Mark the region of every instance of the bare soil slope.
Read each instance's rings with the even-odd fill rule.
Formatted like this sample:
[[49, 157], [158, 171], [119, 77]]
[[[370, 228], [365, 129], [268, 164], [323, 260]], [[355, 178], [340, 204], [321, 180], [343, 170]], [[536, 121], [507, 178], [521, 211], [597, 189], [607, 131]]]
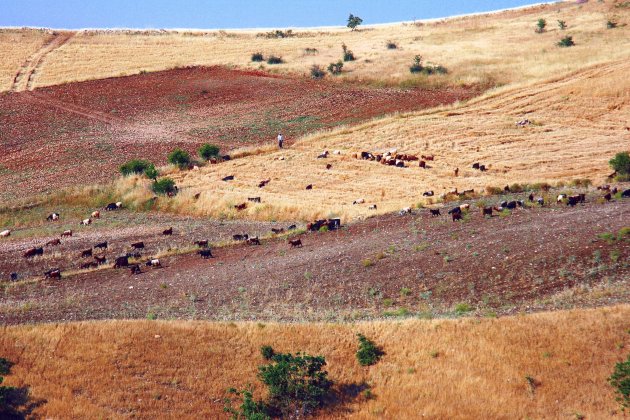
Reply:
[[[256, 378], [257, 366], [265, 363], [259, 352], [260, 345], [270, 345], [282, 352], [304, 351], [325, 356], [328, 370], [341, 396], [341, 402], [317, 418], [330, 418], [555, 418], [583, 417], [599, 419], [623, 417], [606, 380], [616, 363], [626, 358], [629, 342], [630, 306], [623, 305], [590, 310], [577, 310], [493, 319], [385, 322], [346, 324], [278, 324], [139, 321], [117, 321], [0, 327], [0, 354], [16, 363], [6, 381], [8, 385], [30, 388], [35, 415], [48, 418], [98, 417], [107, 418], [223, 418], [223, 400], [229, 387], [243, 388], [250, 383], [255, 385], [255, 397], [263, 397]], [[377, 365], [367, 368], [359, 367], [355, 357], [357, 332], [362, 332], [382, 346], [386, 354]], [[367, 400], [358, 392], [370, 386], [374, 399]], [[529, 386], [526, 377], [530, 377], [535, 385]]]

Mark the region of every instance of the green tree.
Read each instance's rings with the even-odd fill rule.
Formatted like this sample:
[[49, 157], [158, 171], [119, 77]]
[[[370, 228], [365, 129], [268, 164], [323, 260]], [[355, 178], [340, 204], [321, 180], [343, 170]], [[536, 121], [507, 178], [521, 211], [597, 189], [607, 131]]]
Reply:
[[189, 153], [179, 148], [177, 148], [171, 152], [168, 156], [168, 162], [179, 167], [181, 169], [187, 168], [191, 161]]
[[121, 165], [119, 169], [121, 174], [124, 176], [135, 174], [140, 174], [144, 173], [147, 168], [153, 164], [147, 160], [137, 159], [133, 159]]
[[146, 177], [155, 181], [159, 175], [159, 173], [158, 171], [153, 164], [150, 164], [145, 170], [144, 172]]
[[204, 144], [199, 148], [198, 153], [201, 158], [205, 160], [209, 160], [211, 158], [215, 157], [215, 158], [219, 156], [220, 150], [218, 146], [209, 144]]
[[608, 379], [609, 383], [614, 387], [618, 396], [618, 400], [624, 409], [630, 407], [630, 354], [625, 362], [623, 361], [616, 364], [613, 374]]
[[367, 338], [363, 335], [359, 333], [357, 335], [359, 342], [359, 348], [356, 354], [357, 359], [360, 365], [365, 366], [369, 366], [377, 363], [384, 354], [384, 352], [372, 341]]
[[541, 33], [544, 32], [547, 24], [545, 19], [541, 18], [537, 20], [537, 27], [536, 31], [537, 33]]
[[232, 399], [227, 397], [224, 401], [225, 404], [224, 411], [230, 414], [232, 420], [239, 420], [243, 419], [248, 420], [267, 420], [272, 418], [267, 413], [267, 408], [263, 401], [255, 401], [253, 398], [253, 394], [250, 387], [240, 391], [233, 388], [228, 390], [229, 393], [238, 398], [243, 399], [238, 409], [232, 407]]
[[620, 152], [615, 155], [615, 157], [609, 161], [610, 166], [620, 175], [625, 175], [630, 174], [630, 154], [627, 152]]
[[348, 18], [347, 25], [347, 27], [354, 31], [358, 26], [362, 24], [363, 20], [359, 17], [352, 14], [350, 14]]
[[163, 178], [156, 181], [152, 184], [152, 189], [154, 193], [159, 194], [163, 194], [174, 193], [176, 190], [175, 183], [172, 179], [168, 178]]

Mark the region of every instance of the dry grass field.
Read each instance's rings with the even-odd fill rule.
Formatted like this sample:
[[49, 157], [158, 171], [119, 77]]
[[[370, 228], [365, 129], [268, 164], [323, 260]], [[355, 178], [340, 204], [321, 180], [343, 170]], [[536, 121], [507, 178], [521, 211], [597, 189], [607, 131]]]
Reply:
[[28, 59], [33, 54], [40, 50], [43, 46], [52, 36], [49, 32], [44, 30], [4, 29], [0, 29], [0, 91], [7, 91], [11, 89], [15, 78], [21, 67]]
[[[348, 220], [376, 213], [396, 211], [406, 206], [433, 203], [435, 198], [422, 198], [423, 191], [434, 190], [437, 196], [453, 189], [482, 191], [488, 186], [502, 187], [506, 184], [566, 181], [578, 178], [590, 178], [596, 183], [604, 182], [610, 171], [608, 161], [616, 152], [627, 149], [630, 142], [630, 81], [627, 76], [630, 71], [630, 59], [592, 67], [528, 87], [493, 93], [467, 103], [418, 113], [395, 115], [351, 128], [341, 128], [303, 138], [289, 149], [264, 153], [218, 165], [209, 165], [198, 171], [171, 174], [183, 191], [176, 198], [158, 202], [158, 209], [224, 218], [248, 218], [260, 220], [311, 220], [318, 217], [338, 216]], [[435, 160], [427, 163], [431, 167], [423, 170], [414, 162], [406, 169], [353, 158], [362, 151], [384, 152], [393, 148], [402, 153], [435, 155]], [[127, 179], [118, 183], [118, 193], [124, 201], [141, 205], [153, 195], [143, 180]], [[259, 195], [263, 203], [251, 205], [245, 210], [237, 212], [233, 206]], [[470, 169], [473, 162], [480, 162], [490, 168], [487, 172]], [[521, 127], [514, 124], [527, 117], [533, 124]], [[316, 159], [323, 149], [332, 153], [328, 159]], [[258, 182], [269, 177], [271, 181], [264, 189], [258, 188]], [[235, 175], [235, 181], [221, 182], [225, 175]], [[359, 197], [367, 201], [361, 205], [351, 205]], [[368, 210], [369, 204], [377, 204], [378, 211]], [[305, 190], [307, 184], [313, 184], [313, 190]], [[459, 168], [459, 176], [454, 176], [454, 168]], [[340, 155], [332, 154], [335, 149], [341, 151]], [[192, 197], [201, 192], [198, 201]]]
[[[254, 384], [256, 397], [263, 397], [255, 375], [257, 366], [264, 363], [259, 351], [261, 345], [272, 345], [278, 352], [304, 351], [325, 356], [330, 374], [338, 389], [368, 384], [374, 397], [344, 395], [341, 405], [321, 414], [321, 418], [397, 419], [408, 418], [458, 419], [463, 418], [584, 418], [588, 419], [623, 418], [606, 378], [610, 375], [615, 363], [625, 358], [630, 341], [630, 305], [490, 319], [384, 322], [345, 324], [279, 324], [136, 321], [113, 321], [4, 327], [0, 328], [0, 355], [14, 362], [13, 374], [6, 377], [6, 384], [30, 388], [33, 403], [46, 401], [32, 413], [47, 418], [221, 418], [226, 388]], [[383, 347], [386, 354], [377, 365], [367, 368], [360, 367], [355, 358], [357, 332], [361, 332]], [[528, 384], [527, 375], [533, 379], [533, 387]]]
[[[262, 31], [252, 30], [226, 31], [80, 31], [70, 41], [46, 55], [45, 62], [34, 78], [32, 88], [75, 81], [112, 77], [193, 65], [224, 65], [259, 69], [259, 63], [250, 62], [251, 54], [258, 51], [268, 56], [272, 54], [282, 56], [286, 64], [261, 66], [275, 71], [307, 74], [311, 64], [326, 65], [341, 59], [343, 42], [355, 53], [356, 61], [346, 63], [342, 79], [368, 81], [380, 84], [427, 85], [436, 84], [489, 84], [528, 83], [546, 79], [551, 75], [569, 72], [590, 65], [628, 57], [630, 42], [629, 29], [621, 24], [627, 23], [630, 8], [616, 7], [614, 2], [591, 2], [579, 5], [569, 1], [494, 14], [447, 19], [434, 22], [422, 22], [365, 27], [353, 32], [345, 28], [295, 29], [296, 37], [273, 39], [257, 36]], [[426, 61], [445, 65], [450, 71], [449, 75], [428, 80], [424, 77], [411, 77], [408, 68], [416, 54], [422, 55]], [[3, 56], [2, 78], [8, 80], [18, 72], [25, 53], [21, 48], [9, 48]], [[568, 50], [558, 48], [554, 45], [565, 35], [573, 36], [577, 46]], [[542, 34], [534, 33], [537, 18], [546, 18], [549, 30]], [[16, 36], [13, 32], [0, 33], [0, 43], [7, 43]], [[614, 30], [606, 30], [607, 19], [615, 20], [622, 25]], [[556, 20], [567, 21], [567, 29], [562, 31], [558, 28]], [[385, 47], [388, 40], [396, 43], [399, 48], [390, 50]], [[0, 89], [9, 90], [10, 83], [2, 82]], [[317, 54], [306, 53], [305, 48], [316, 48]]]

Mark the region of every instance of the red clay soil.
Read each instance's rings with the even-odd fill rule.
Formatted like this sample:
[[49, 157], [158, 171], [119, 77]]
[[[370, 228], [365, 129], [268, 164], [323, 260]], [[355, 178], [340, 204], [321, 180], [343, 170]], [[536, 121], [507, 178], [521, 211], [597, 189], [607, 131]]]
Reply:
[[177, 146], [196, 154], [197, 147], [206, 142], [218, 144], [225, 153], [235, 148], [273, 142], [279, 130], [284, 133], [289, 145], [299, 135], [344, 124], [354, 124], [389, 113], [411, 111], [467, 99], [479, 93], [475, 88], [455, 88], [438, 90], [402, 89], [380, 89], [293, 77], [269, 75], [261, 72], [232, 70], [220, 67], [188, 68], [124, 77], [82, 82], [44, 88], [31, 92], [0, 94], [0, 203], [66, 186], [92, 184], [113, 179], [119, 165], [132, 158], [147, 158], [158, 164], [166, 163], [166, 154]]
[[[213, 249], [214, 259], [204, 260], [194, 254], [161, 258], [164, 268], [154, 269], [142, 266], [143, 274], [132, 276], [127, 269], [108, 269], [70, 276], [63, 279], [14, 284], [4, 289], [0, 306], [0, 323], [47, 322], [94, 319], [159, 317], [163, 319], [264, 320], [300, 321], [305, 320], [340, 320], [407, 315], [428, 316], [452, 316], [456, 304], [465, 303], [479, 314], [494, 312], [498, 314], [630, 302], [630, 236], [618, 237], [621, 228], [630, 227], [630, 199], [598, 204], [592, 196], [589, 203], [572, 208], [562, 205], [516, 210], [510, 215], [484, 218], [475, 210], [465, 222], [452, 222], [447, 214], [433, 219], [424, 209], [411, 216], [388, 215], [369, 219], [334, 232], [302, 234], [303, 248], [291, 248], [284, 239], [265, 240], [261, 246], [240, 245]], [[115, 248], [109, 252], [110, 258], [123, 250], [131, 236], [120, 235], [116, 229], [102, 229], [97, 237], [80, 239], [61, 255], [34, 264], [40, 268], [58, 265], [63, 269], [73, 268], [79, 262], [78, 251], [92, 240], [109, 240]], [[165, 237], [153, 226], [146, 229], [142, 237], [149, 243], [144, 258], [161, 249], [189, 244], [199, 236], [176, 229], [174, 237]], [[33, 243], [32, 238], [3, 244], [0, 265], [4, 273], [15, 267], [23, 247]], [[242, 233], [246, 229], [265, 231], [269, 226], [231, 226], [231, 233]]]

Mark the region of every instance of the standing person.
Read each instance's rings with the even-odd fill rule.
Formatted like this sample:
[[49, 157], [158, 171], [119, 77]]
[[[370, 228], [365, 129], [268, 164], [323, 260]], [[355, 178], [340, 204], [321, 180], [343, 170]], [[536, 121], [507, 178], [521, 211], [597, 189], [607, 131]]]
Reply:
[[284, 136], [283, 137], [282, 133], [279, 133], [277, 138], [278, 142], [278, 144], [279, 148], [283, 148]]

